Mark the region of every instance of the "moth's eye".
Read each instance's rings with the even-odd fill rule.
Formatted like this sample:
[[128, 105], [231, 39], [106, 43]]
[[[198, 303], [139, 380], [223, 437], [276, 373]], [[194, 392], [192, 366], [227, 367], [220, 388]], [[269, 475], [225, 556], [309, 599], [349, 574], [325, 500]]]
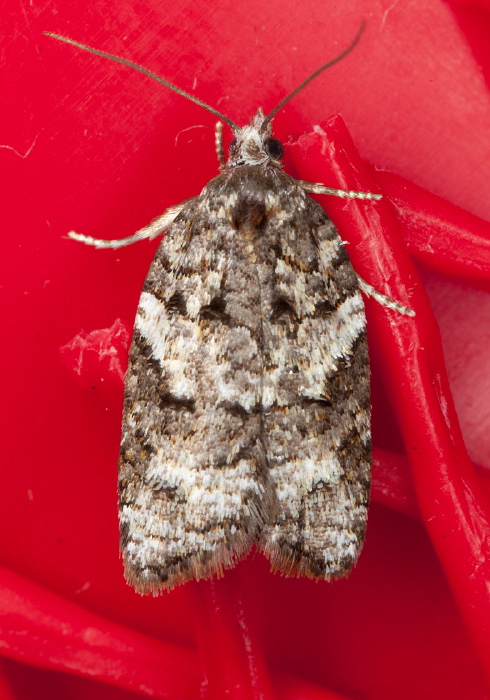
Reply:
[[271, 137], [266, 139], [264, 145], [267, 155], [273, 159], [278, 160], [282, 158], [284, 154], [284, 150], [282, 142], [275, 138]]
[[235, 137], [230, 143], [229, 146], [229, 153], [231, 154], [236, 150], [237, 140]]

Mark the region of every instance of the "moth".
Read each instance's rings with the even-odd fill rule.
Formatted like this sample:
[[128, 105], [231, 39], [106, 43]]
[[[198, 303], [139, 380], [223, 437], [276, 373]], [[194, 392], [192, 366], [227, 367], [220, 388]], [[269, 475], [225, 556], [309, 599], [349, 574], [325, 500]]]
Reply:
[[[285, 575], [327, 580], [347, 575], [357, 560], [364, 540], [369, 497], [371, 453], [369, 363], [362, 289], [402, 313], [413, 313], [372, 289], [356, 275], [337, 230], [323, 208], [307, 195], [314, 193], [364, 199], [379, 199], [382, 195], [338, 190], [294, 179], [282, 170], [283, 145], [272, 135], [272, 119], [280, 108], [321, 72], [345, 56], [358, 42], [363, 26], [348, 49], [315, 72], [266, 116], [260, 108], [247, 126], [240, 127], [213, 108], [136, 64], [56, 35], [50, 36], [140, 70], [220, 117], [216, 140], [221, 172], [198, 195], [170, 208], [144, 229], [124, 239], [108, 241], [70, 232], [71, 238], [99, 248], [116, 248], [167, 232], [150, 267], [139, 301], [126, 379], [119, 477], [120, 541], [126, 579], [140, 594], [156, 594], [192, 579], [206, 579], [233, 566], [256, 546], [270, 561], [272, 570]], [[234, 137], [225, 161], [222, 138], [222, 121], [230, 126]]]

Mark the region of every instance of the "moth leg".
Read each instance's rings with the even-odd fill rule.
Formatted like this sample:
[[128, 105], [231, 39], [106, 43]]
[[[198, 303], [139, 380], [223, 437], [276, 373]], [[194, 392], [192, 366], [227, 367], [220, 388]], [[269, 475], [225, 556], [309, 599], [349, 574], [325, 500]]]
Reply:
[[215, 144], [216, 152], [220, 168], [221, 169], [225, 168], [226, 164], [226, 161], [224, 153], [223, 140], [223, 122], [218, 121], [215, 126]]
[[331, 195], [343, 198], [364, 199], [380, 200], [383, 195], [367, 192], [363, 192], [331, 188], [319, 183], [312, 183], [305, 181], [297, 181], [298, 185], [307, 193], [312, 194], [324, 194]]
[[[305, 181], [297, 181], [305, 192], [312, 194], [328, 194], [340, 197], [362, 199], [371, 199], [378, 200], [382, 198], [382, 194], [377, 194], [366, 192], [361, 192], [329, 188], [317, 183], [309, 183]], [[385, 307], [407, 316], [413, 317], [416, 315], [414, 311], [406, 307], [399, 302], [391, 299], [380, 292], [370, 285], [358, 275], [357, 276], [360, 288], [367, 295], [372, 297]]]
[[360, 289], [367, 295], [372, 297], [383, 306], [399, 313], [411, 317], [415, 317], [416, 313], [399, 302], [395, 301], [378, 291], [357, 274], [357, 277]]
[[182, 210], [185, 206], [195, 198], [189, 198], [180, 203], [169, 208], [162, 214], [154, 219], [151, 223], [141, 229], [130, 236], [120, 239], [111, 240], [99, 239], [72, 231], [67, 234], [69, 238], [100, 249], [106, 248], [113, 249], [117, 249], [145, 239], [151, 240], [160, 235], [172, 224], [176, 217]]

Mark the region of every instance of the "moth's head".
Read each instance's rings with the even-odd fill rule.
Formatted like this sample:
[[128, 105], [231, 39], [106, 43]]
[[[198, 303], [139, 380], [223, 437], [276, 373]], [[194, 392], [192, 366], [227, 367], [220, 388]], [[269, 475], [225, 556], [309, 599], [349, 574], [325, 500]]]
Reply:
[[321, 73], [345, 57], [352, 50], [359, 40], [364, 30], [365, 25], [363, 21], [356, 36], [350, 46], [339, 55], [322, 66], [303, 81], [298, 87], [283, 98], [266, 117], [260, 108], [249, 124], [241, 128], [225, 115], [196, 97], [179, 88], [160, 76], [156, 75], [147, 69], [126, 59], [103, 52], [68, 38], [49, 32], [43, 32], [54, 38], [77, 47], [83, 50], [109, 59], [130, 67], [148, 76], [189, 100], [202, 107], [230, 126], [234, 136], [229, 148], [229, 156], [225, 165], [221, 144], [221, 129], [216, 141], [221, 168], [231, 168], [243, 165], [268, 165], [280, 167], [283, 154], [283, 147], [281, 142], [272, 136], [272, 120], [279, 110]]
[[229, 156], [226, 165], [226, 169], [244, 165], [271, 165], [282, 168], [281, 161], [284, 151], [282, 143], [272, 136], [272, 129], [271, 120], [266, 118], [263, 112], [260, 108], [249, 124], [241, 128], [233, 129], [234, 137], [229, 147]]

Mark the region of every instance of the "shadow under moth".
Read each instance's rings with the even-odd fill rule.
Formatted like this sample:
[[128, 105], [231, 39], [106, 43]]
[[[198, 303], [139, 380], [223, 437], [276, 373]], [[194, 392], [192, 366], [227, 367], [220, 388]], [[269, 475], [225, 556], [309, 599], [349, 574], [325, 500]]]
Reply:
[[382, 195], [338, 190], [292, 178], [282, 170], [283, 144], [272, 136], [272, 119], [280, 108], [321, 72], [344, 57], [359, 41], [363, 25], [351, 46], [314, 73], [266, 115], [259, 109], [249, 124], [241, 128], [218, 111], [136, 64], [50, 33], [55, 38], [139, 70], [205, 108], [230, 126], [234, 137], [225, 161], [222, 142], [222, 123], [217, 125], [216, 143], [221, 172], [198, 195], [168, 209], [148, 226], [123, 240], [107, 241], [71, 232], [69, 237], [99, 248], [116, 248], [166, 233], [150, 267], [139, 301], [126, 379], [119, 477], [120, 540], [126, 579], [140, 594], [156, 594], [192, 579], [206, 579], [234, 565], [255, 546], [270, 560], [272, 570], [286, 575], [328, 580], [347, 575], [357, 560], [364, 540], [369, 497], [371, 453], [369, 364], [362, 290], [396, 311], [412, 315], [411, 311], [385, 297], [356, 276], [337, 230], [322, 207], [307, 195], [315, 193], [362, 199], [379, 199]]

